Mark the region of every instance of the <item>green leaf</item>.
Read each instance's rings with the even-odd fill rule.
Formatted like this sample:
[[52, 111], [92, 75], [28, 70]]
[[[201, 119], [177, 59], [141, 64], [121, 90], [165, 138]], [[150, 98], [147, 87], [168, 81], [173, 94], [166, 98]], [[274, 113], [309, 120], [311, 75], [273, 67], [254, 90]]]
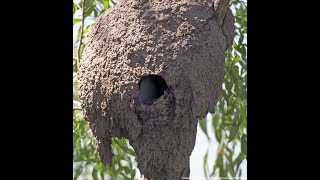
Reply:
[[240, 165], [242, 162], [244, 158], [243, 159], [243, 154], [241, 153], [240, 152], [238, 156], [234, 161], [234, 163], [236, 168], [236, 172], [238, 172]]
[[[85, 0], [84, 3], [86, 8], [93, 5], [93, 0]], [[82, 4], [81, 2], [81, 6], [82, 8]]]
[[219, 123], [219, 119], [218, 112], [217, 112], [213, 115], [212, 124], [215, 130], [218, 128]]
[[203, 165], [205, 177], [208, 177], [207, 170], [206, 172], [207, 166], [207, 159], [208, 153], [207, 151], [204, 157], [204, 164]]
[[232, 177], [236, 177], [236, 175], [234, 171], [234, 167], [232, 163], [226, 165], [228, 166], [226, 167], [228, 171], [228, 173], [229, 171]]
[[206, 118], [202, 118], [199, 122], [199, 124], [204, 133], [205, 133], [207, 137], [208, 139], [207, 126], [207, 122]]
[[110, 0], [103, 0], [101, 1], [105, 9], [105, 10], [109, 9], [110, 6], [109, 1]]
[[226, 171], [223, 164], [222, 164], [219, 169], [219, 176], [222, 177], [226, 177]]
[[230, 134], [228, 138], [229, 139], [228, 143], [232, 141], [237, 137], [239, 132], [239, 127], [241, 126], [237, 125], [239, 126], [231, 126], [230, 129]]
[[123, 177], [120, 179], [129, 180], [130, 180], [134, 178], [131, 178], [128, 176], [129, 175], [122, 172], [120, 172], [120, 175]]
[[233, 60], [233, 65], [234, 65], [238, 62], [240, 61], [240, 56], [237, 54], [236, 54], [234, 59]]
[[234, 79], [234, 80], [238, 80], [239, 78], [239, 67], [236, 65], [235, 64], [232, 68], [232, 72]]
[[113, 173], [109, 165], [107, 165], [106, 168], [106, 173], [110, 175], [111, 177]]
[[226, 126], [234, 126], [235, 124], [235, 122], [234, 122], [229, 119], [225, 119], [223, 122], [223, 125]]
[[[223, 97], [219, 102], [219, 105], [218, 106], [220, 111], [223, 116], [225, 112], [224, 113], [225, 109], [224, 108], [225, 102]], [[223, 92], [224, 94], [224, 91]]]
[[245, 11], [244, 7], [242, 3], [240, 3], [240, 8], [241, 22], [241, 26], [245, 25], [244, 24], [244, 12], [245, 14], [244, 10]]
[[218, 164], [214, 164], [213, 169], [213, 170], [210, 176], [213, 176], [214, 175], [216, 171], [218, 166], [216, 165]]
[[241, 138], [241, 152], [247, 156], [247, 143], [246, 136], [244, 133]]
[[241, 121], [240, 128], [240, 134], [241, 136], [244, 132], [245, 127], [246, 129], [247, 121], [246, 111], [246, 107], [245, 105], [241, 105], [240, 108], [240, 116], [241, 118], [240, 123]]
[[215, 174], [217, 169], [224, 168], [222, 167], [223, 165], [223, 157], [221, 153], [219, 152], [221, 151], [220, 149], [216, 160], [214, 165], [212, 174], [210, 175], [213, 176]]
[[136, 174], [136, 170], [134, 169], [132, 169], [131, 177], [134, 178]]
[[[231, 81], [230, 80], [226, 80], [225, 83], [226, 90], [227, 92], [231, 92], [232, 87], [233, 85]], [[229, 72], [226, 73], [231, 74]]]
[[96, 167], [94, 167], [92, 171], [92, 176], [94, 180], [98, 180], [98, 171]]
[[233, 158], [233, 152], [234, 150], [229, 149], [226, 145], [225, 149], [228, 151], [228, 155], [227, 153], [226, 157], [229, 162], [229, 163], [226, 164], [226, 170], [230, 173], [232, 177], [235, 177], [236, 175], [234, 171], [234, 164], [232, 156]]
[[241, 47], [240, 45], [239, 51], [244, 58], [246, 55], [246, 48], [242, 45]]
[[238, 36], [240, 36], [239, 39], [238, 44], [241, 44], [242, 46], [244, 37], [243, 33], [239, 33], [241, 34]]
[[219, 128], [216, 132], [215, 130], [215, 134], [216, 140], [220, 143], [221, 143], [222, 137], [222, 132], [223, 128]]
[[81, 164], [76, 171], [75, 175], [73, 179], [75, 180], [79, 179], [78, 178], [81, 174], [83, 170], [83, 166]]
[[85, 17], [90, 16], [95, 9], [95, 6], [91, 5], [90, 6], [86, 6], [85, 11]]
[[133, 156], [136, 156], [135, 152], [131, 149], [128, 148], [126, 152], [127, 153]]
[[216, 139], [219, 143], [221, 142], [222, 134], [221, 135], [222, 131], [222, 128], [220, 128], [219, 119], [218, 113], [216, 112], [213, 116], [212, 124], [213, 126]]
[[81, 22], [81, 19], [75, 19], [74, 17], [73, 21], [73, 25], [77, 23]]

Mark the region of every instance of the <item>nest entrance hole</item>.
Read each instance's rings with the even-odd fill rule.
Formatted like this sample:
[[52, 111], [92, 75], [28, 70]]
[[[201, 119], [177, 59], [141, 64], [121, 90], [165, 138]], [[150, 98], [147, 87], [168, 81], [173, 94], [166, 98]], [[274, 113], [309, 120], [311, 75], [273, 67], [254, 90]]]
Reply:
[[168, 88], [168, 87], [165, 80], [160, 76], [158, 75], [149, 75], [142, 77], [139, 82], [139, 91], [138, 98], [140, 103], [143, 104], [148, 105], [152, 105], [154, 101], [161, 97]]

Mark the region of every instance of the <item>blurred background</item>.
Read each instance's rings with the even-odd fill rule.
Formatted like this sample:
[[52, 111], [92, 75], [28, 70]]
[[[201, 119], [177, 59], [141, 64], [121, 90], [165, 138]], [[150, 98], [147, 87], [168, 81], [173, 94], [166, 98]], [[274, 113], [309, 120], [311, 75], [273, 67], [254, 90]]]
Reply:
[[[200, 119], [198, 124], [196, 141], [195, 146], [190, 158], [190, 179], [198, 180], [203, 179], [237, 179], [247, 179], [247, 80], [247, 0], [230, 0], [230, 7], [235, 17], [236, 24], [236, 35], [233, 45], [227, 52], [225, 62], [226, 66], [225, 73], [225, 78], [222, 93], [214, 114], [208, 114], [206, 118]], [[113, 138], [112, 143], [113, 154], [115, 155], [110, 166], [103, 166], [92, 143], [92, 133], [86, 121], [84, 121], [77, 95], [77, 70], [78, 62], [81, 61], [81, 54], [84, 47], [82, 43], [84, 38], [97, 17], [102, 13], [118, 3], [116, 0], [73, 0], [73, 104], [74, 108], [73, 117], [73, 173], [74, 179], [88, 180], [113, 179], [144, 179], [137, 168], [136, 154], [130, 145], [127, 139], [121, 139]]]

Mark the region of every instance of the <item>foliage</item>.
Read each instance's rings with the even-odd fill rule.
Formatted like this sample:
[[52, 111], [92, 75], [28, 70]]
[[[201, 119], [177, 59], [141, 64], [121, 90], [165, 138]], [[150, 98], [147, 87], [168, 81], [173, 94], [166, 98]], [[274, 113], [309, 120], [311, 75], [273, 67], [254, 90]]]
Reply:
[[[246, 109], [247, 105], [246, 101], [247, 83], [246, 85], [247, 73], [246, 59], [247, 9], [246, 2], [234, 0], [230, 3], [235, 10], [236, 27], [236, 37], [233, 46], [228, 50], [226, 58], [226, 68], [224, 88], [221, 98], [217, 105], [216, 112], [213, 116], [212, 121], [212, 125], [216, 139], [219, 143], [219, 147], [217, 153], [217, 157], [214, 164], [213, 171], [209, 173], [207, 161], [210, 161], [207, 152], [204, 158], [204, 168], [207, 177], [241, 177], [240, 163], [246, 158], [246, 134], [247, 114]], [[136, 157], [135, 153], [128, 143], [129, 140], [112, 138], [112, 149], [114, 156], [111, 166], [103, 166], [92, 143], [92, 133], [79, 108], [75, 108], [73, 117], [74, 167], [74, 180], [81, 176], [86, 179], [133, 179], [136, 175]], [[78, 105], [77, 84], [77, 65], [78, 53], [82, 54], [83, 45], [79, 48], [79, 40], [81, 35], [82, 15], [82, 0], [73, 0], [73, 71], [74, 75], [73, 86], [73, 96], [74, 104]], [[82, 37], [85, 37], [89, 29], [99, 15], [112, 6], [116, 4], [116, 0], [85, 0], [83, 32]], [[207, 136], [209, 141], [213, 140], [209, 135], [206, 119], [202, 119], [199, 124]], [[242, 151], [238, 154], [235, 154], [235, 149], [238, 145]]]
[[[247, 137], [246, 133], [247, 121], [247, 62], [246, 54], [247, 48], [246, 40], [247, 30], [247, 7], [246, 2], [237, 0], [231, 1], [231, 8], [235, 9], [236, 35], [232, 48], [227, 51], [226, 58], [225, 80], [223, 86], [223, 91], [220, 99], [217, 105], [216, 110], [212, 117], [212, 123], [215, 139], [219, 145], [217, 152], [217, 154], [212, 173], [208, 172], [208, 164], [207, 153], [204, 159], [204, 165], [205, 173], [207, 178], [211, 177], [230, 178], [241, 177], [241, 170], [239, 167], [243, 159], [246, 159], [247, 155]], [[200, 126], [207, 136], [209, 141], [214, 141], [208, 134], [207, 120], [205, 118], [200, 121]], [[241, 152], [235, 155], [236, 148], [240, 148]]]

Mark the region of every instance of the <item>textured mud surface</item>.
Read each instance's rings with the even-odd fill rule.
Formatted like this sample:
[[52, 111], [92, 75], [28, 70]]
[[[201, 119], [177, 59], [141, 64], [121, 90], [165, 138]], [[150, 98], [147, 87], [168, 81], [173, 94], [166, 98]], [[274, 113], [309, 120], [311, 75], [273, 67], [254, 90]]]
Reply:
[[[78, 77], [78, 84], [79, 96], [85, 117], [92, 129], [98, 151], [103, 164], [111, 163], [112, 156], [110, 144], [112, 136], [128, 138], [138, 157], [138, 168], [145, 177], [157, 179], [179, 179], [181, 173], [187, 164], [195, 143], [197, 120], [209, 112], [213, 112], [222, 88], [224, 73], [224, 60], [226, 48], [232, 44], [234, 33], [234, 21], [230, 9], [227, 14], [222, 29], [217, 23], [213, 15], [213, 1], [199, 0], [121, 0], [118, 4], [99, 17], [89, 33], [85, 41], [86, 45], [80, 66]], [[138, 98], [139, 92], [139, 83], [141, 78], [151, 74], [158, 75], [164, 79], [168, 87], [162, 96], [157, 99], [150, 105], [140, 103]]]

